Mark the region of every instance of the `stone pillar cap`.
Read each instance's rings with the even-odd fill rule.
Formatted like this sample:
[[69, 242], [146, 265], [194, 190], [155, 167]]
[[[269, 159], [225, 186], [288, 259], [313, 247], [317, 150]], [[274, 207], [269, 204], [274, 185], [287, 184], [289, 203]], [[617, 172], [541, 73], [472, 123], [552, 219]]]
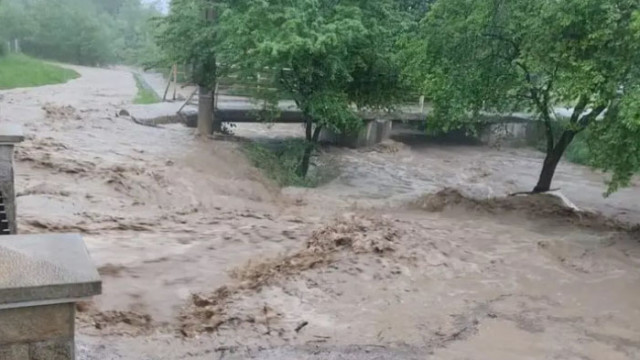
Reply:
[[47, 234], [45, 235], [20, 235], [0, 236], [0, 309], [45, 304], [73, 302], [79, 299], [101, 294], [101, 280], [81, 236], [77, 234]]
[[24, 141], [24, 135], [21, 126], [13, 124], [5, 123], [0, 123], [0, 143], [18, 143]]

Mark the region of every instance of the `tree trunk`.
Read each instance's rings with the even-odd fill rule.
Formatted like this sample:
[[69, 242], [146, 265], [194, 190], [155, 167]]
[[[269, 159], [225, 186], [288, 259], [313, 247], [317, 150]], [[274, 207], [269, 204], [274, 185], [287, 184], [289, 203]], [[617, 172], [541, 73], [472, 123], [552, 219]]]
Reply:
[[198, 117], [198, 131], [199, 135], [203, 136], [207, 136], [213, 133], [213, 102], [212, 91], [208, 88], [200, 85], [199, 90]]
[[556, 145], [549, 151], [547, 153], [539, 179], [537, 184], [533, 190], [533, 193], [540, 193], [550, 191], [552, 181], [558, 164], [567, 148], [575, 136], [576, 132], [571, 130], [565, 130]]
[[310, 160], [313, 150], [313, 144], [309, 143], [308, 143], [305, 149], [301, 163], [301, 164], [298, 170], [298, 176], [305, 178], [307, 174], [310, 166]]
[[298, 169], [298, 175], [302, 177], [306, 177], [310, 166], [310, 159], [314, 149], [318, 141], [320, 133], [322, 127], [317, 124], [312, 133], [313, 124], [312, 120], [308, 119], [306, 125], [306, 138], [307, 142], [300, 166]]
[[[217, 79], [217, 62], [216, 55], [202, 60], [197, 65], [195, 76], [196, 82], [199, 86], [198, 128], [199, 135], [204, 136], [211, 135], [214, 131], [221, 132], [221, 122], [215, 122], [214, 115], [214, 91], [211, 87], [215, 87]], [[213, 7], [213, 3], [209, 2], [209, 6], [204, 6], [203, 11], [204, 19], [209, 22], [213, 22], [217, 16]]]
[[222, 127], [222, 119], [216, 116], [217, 106], [217, 96], [218, 88], [217, 81], [217, 77], [216, 75], [216, 80], [214, 83], [214, 88], [212, 92], [212, 131], [215, 133], [222, 133], [223, 128]]

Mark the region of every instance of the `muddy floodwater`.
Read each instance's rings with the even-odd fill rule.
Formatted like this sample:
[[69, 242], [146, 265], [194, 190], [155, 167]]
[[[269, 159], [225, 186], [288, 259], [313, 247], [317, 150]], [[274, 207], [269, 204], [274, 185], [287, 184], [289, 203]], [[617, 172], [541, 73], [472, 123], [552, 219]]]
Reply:
[[[640, 187], [637, 182], [606, 199], [602, 197], [606, 177], [581, 166], [561, 163], [554, 185], [584, 213], [570, 212], [553, 197], [513, 197], [497, 201], [510, 193], [532, 189], [542, 161], [541, 154], [533, 150], [432, 143], [416, 135], [395, 137], [393, 141], [365, 150], [326, 148], [320, 158], [339, 169], [339, 177], [315, 189], [278, 188], [247, 162], [237, 141], [201, 139], [181, 124], [143, 127], [115, 114], [136, 96], [135, 82], [129, 71], [72, 67], [83, 76], [63, 85], [1, 91], [0, 121], [21, 124], [28, 139], [16, 149], [19, 229], [21, 233], [81, 232], [103, 278], [103, 294], [92, 301], [79, 304], [77, 316], [77, 356], [82, 360], [199, 359], [571, 359], [639, 359], [640, 355], [640, 234], [632, 225], [640, 222]], [[245, 124], [234, 129], [237, 135], [248, 138], [302, 135], [299, 126]]]

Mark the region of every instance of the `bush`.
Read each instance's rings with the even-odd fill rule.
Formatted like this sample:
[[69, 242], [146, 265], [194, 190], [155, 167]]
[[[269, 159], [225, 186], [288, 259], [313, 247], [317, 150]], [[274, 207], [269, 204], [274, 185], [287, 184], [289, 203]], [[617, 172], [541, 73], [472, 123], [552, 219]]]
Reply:
[[577, 135], [567, 149], [565, 153], [565, 158], [570, 162], [582, 165], [589, 165], [590, 159], [591, 161], [590, 149], [587, 143], [588, 133], [588, 129]]
[[[589, 165], [590, 157], [590, 150], [586, 140], [589, 136], [589, 130], [588, 128], [577, 134], [571, 143], [567, 148], [564, 154], [564, 159], [570, 162], [582, 165]], [[553, 123], [553, 131], [556, 137], [560, 135], [567, 125], [567, 121], [563, 122], [557, 122]], [[544, 132], [540, 131], [540, 138], [537, 143], [536, 148], [542, 152], [546, 152], [546, 139], [544, 136]]]
[[322, 161], [321, 157], [315, 157], [311, 168], [306, 177], [301, 177], [298, 172], [304, 150], [307, 145], [307, 141], [300, 139], [292, 139], [281, 141], [265, 143], [252, 142], [246, 144], [243, 149], [250, 162], [267, 176], [281, 186], [315, 187], [327, 182], [339, 175], [337, 168], [328, 162]]

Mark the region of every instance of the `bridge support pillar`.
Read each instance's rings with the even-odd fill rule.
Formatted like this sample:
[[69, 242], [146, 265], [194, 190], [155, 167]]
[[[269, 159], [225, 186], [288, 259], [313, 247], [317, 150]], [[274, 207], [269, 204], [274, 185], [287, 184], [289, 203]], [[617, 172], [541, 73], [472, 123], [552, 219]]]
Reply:
[[393, 122], [389, 120], [365, 120], [364, 126], [354, 133], [344, 134], [338, 134], [329, 130], [323, 130], [320, 137], [320, 141], [353, 148], [359, 148], [372, 146], [390, 138]]

